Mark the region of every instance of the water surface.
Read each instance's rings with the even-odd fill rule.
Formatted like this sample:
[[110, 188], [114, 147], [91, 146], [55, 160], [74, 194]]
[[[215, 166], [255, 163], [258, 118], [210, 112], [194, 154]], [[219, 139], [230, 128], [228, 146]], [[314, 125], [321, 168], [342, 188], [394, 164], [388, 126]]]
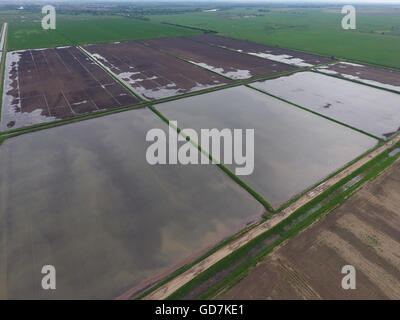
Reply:
[[[197, 96], [157, 105], [157, 109], [171, 121], [176, 119], [180, 128], [194, 128], [198, 133], [202, 129], [255, 129], [254, 172], [250, 175], [239, 177], [264, 197], [267, 201], [276, 206], [288, 200], [293, 196], [327, 176], [375, 145], [377, 140], [331, 121], [298, 108], [262, 93], [246, 87], [235, 87]], [[227, 166], [233, 170], [238, 166], [232, 164]]]
[[265, 91], [312, 110], [379, 137], [386, 138], [391, 136], [400, 130], [400, 95], [349, 81], [340, 79], [311, 72], [300, 72], [292, 75], [255, 83], [251, 84], [251, 86]]
[[[167, 130], [167, 126], [148, 109], [139, 109], [29, 134], [6, 140], [0, 148], [0, 298], [16, 299], [23, 298], [114, 298], [132, 287], [211, 245], [262, 215], [261, 205], [235, 183], [215, 165], [201, 166], [166, 165], [152, 166], [146, 163], [145, 152], [149, 144], [145, 139], [146, 132], [154, 127]], [[56, 268], [57, 290], [49, 292], [41, 289], [41, 267], [48, 263]]]

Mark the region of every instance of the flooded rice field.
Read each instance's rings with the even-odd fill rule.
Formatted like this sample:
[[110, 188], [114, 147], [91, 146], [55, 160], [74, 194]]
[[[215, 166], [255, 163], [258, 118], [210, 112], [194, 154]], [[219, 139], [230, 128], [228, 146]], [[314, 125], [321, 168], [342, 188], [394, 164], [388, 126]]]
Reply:
[[[222, 238], [245, 226], [249, 222], [258, 219], [263, 212], [260, 204], [215, 165], [200, 166], [164, 165], [152, 166], [147, 163], [145, 154], [149, 143], [145, 140], [147, 131], [156, 127], [167, 131], [167, 125], [147, 109], [138, 109], [24, 135], [6, 140], [0, 148], [0, 299], [35, 298], [112, 298], [182, 261], [215, 243]], [[41, 268], [48, 263], [56, 268], [57, 280], [57, 290], [44, 291], [41, 287]]]
[[245, 53], [259, 57], [296, 66], [299, 67], [306, 67], [333, 62], [334, 60], [329, 58], [312, 54], [270, 46], [259, 44], [253, 42], [228, 38], [216, 35], [208, 34], [203, 34], [201, 35], [188, 36], [188, 38], [199, 41], [203, 41], [215, 45], [233, 50], [238, 52]]
[[341, 62], [336, 64], [327, 66], [322, 66], [315, 69], [319, 71], [328, 74], [339, 76], [347, 79], [354, 80], [379, 87], [389, 89], [400, 92], [400, 72], [393, 70], [389, 69], [381, 68], [374, 66], [362, 65], [353, 63], [345, 62]]
[[[202, 129], [254, 129], [254, 170], [252, 174], [239, 177], [271, 204], [276, 207], [285, 202], [295, 195], [324, 178], [364, 152], [376, 145], [377, 140], [346, 127], [298, 108], [262, 93], [246, 87], [235, 87], [193, 97], [156, 105], [157, 109], [171, 121], [177, 120], [179, 128], [194, 128], [198, 133]], [[227, 167], [234, 171], [235, 165], [227, 164]], [[221, 156], [222, 163], [225, 157]]]
[[1, 130], [8, 130], [89, 113], [112, 108], [132, 105], [140, 101], [78, 49], [74, 47], [40, 49], [8, 52], [6, 58], [1, 125]]
[[117, 43], [87, 45], [83, 46], [95, 59], [135, 92], [145, 99], [150, 100], [163, 98], [205, 89], [225, 84], [232, 82], [231, 81], [208, 71], [145, 46], [136, 42], [119, 42]]
[[270, 80], [252, 83], [251, 86], [269, 93], [349, 125], [369, 133], [378, 137], [387, 138], [391, 136], [400, 130], [400, 95], [349, 81], [312, 72], [303, 72]]
[[247, 79], [254, 77], [292, 70], [296, 67], [251, 56], [232, 51], [183, 38], [166, 38], [162, 39], [146, 40], [142, 42], [155, 48], [166, 51], [173, 55], [186, 60], [190, 62], [234, 80]]

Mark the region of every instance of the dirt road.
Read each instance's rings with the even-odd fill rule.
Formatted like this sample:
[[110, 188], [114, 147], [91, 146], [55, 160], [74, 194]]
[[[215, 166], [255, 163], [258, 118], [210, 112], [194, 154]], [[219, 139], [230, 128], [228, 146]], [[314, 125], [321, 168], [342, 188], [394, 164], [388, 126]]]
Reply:
[[299, 208], [322, 193], [345, 177], [353, 172], [400, 140], [400, 136], [398, 136], [390, 142], [380, 147], [328, 180], [318, 186], [300, 198], [284, 210], [258, 226], [252, 229], [241, 237], [219, 250], [177, 277], [157, 289], [149, 294], [143, 299], [156, 300], [165, 299], [178, 289], [222, 259], [246, 244], [253, 239], [272, 228], [288, 217]]

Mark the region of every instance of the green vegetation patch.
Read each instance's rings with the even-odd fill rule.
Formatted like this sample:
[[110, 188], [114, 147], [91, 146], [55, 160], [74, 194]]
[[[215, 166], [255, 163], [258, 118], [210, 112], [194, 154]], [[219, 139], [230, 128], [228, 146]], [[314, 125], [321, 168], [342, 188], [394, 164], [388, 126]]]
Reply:
[[158, 15], [150, 16], [151, 21], [165, 22], [216, 31], [221, 35], [234, 38], [252, 41], [257, 43], [317, 53], [328, 56], [334, 56], [391, 67], [400, 68], [399, 54], [400, 50], [400, 19], [395, 15], [390, 14], [392, 10], [388, 7], [385, 12], [373, 14], [360, 10], [357, 15], [357, 30], [344, 30], [340, 27], [343, 16], [338, 9], [331, 10], [325, 9], [303, 9], [299, 8], [283, 10], [278, 9], [261, 11], [257, 8], [251, 9], [238, 8], [213, 12], [204, 12], [173, 15]]
[[70, 45], [134, 40], [167, 37], [183, 36], [202, 33], [199, 31], [180, 27], [130, 18], [118, 17], [105, 17], [103, 18], [88, 18], [87, 20], [77, 19], [57, 19], [56, 30], [44, 30], [42, 29], [40, 20], [32, 22], [14, 22], [10, 23], [9, 27], [7, 48], [9, 51], [16, 50], [34, 48], [43, 48]]

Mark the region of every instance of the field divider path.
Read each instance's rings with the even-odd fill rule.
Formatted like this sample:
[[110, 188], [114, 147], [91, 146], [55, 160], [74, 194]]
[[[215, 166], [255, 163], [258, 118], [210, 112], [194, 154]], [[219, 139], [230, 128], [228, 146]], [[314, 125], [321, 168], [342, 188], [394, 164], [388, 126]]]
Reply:
[[[21, 134], [53, 127], [78, 121], [88, 120], [94, 118], [111, 114], [148, 106], [181, 99], [188, 97], [204, 94], [229, 88], [244, 85], [250, 85], [255, 82], [265, 80], [272, 79], [305, 71], [312, 71], [312, 69], [316, 67], [328, 65], [336, 62], [322, 64], [309, 67], [301, 67], [297, 69], [271, 74], [264, 75], [242, 80], [234, 80], [228, 84], [202, 90], [182, 94], [165, 98], [157, 99], [151, 101], [145, 100], [139, 96], [130, 88], [123, 83], [119, 79], [88, 52], [80, 46], [75, 46], [80, 50], [114, 79], [125, 88], [140, 100], [140, 103], [136, 104], [133, 106], [129, 106], [102, 111], [86, 115], [72, 117], [72, 118], [53, 121], [43, 124], [37, 124], [16, 129], [0, 131], [0, 144], [7, 138]], [[168, 53], [162, 52], [163, 53], [174, 57], [187, 63], [191, 64], [191, 63], [183, 59], [178, 58]], [[1, 90], [3, 90], [4, 82], [3, 80], [1, 83]], [[5, 67], [2, 71], [4, 81]], [[148, 46], [150, 48], [154, 50], [159, 51], [158, 49]], [[4, 56], [2, 63], [4, 65], [5, 58]], [[213, 71], [206, 69], [209, 73]], [[304, 109], [311, 112], [313, 112], [305, 108]], [[1, 109], [0, 111], [0, 120], [1, 118]], [[6, 42], [5, 40], [4, 46], [6, 46]], [[197, 67], [205, 69], [199, 66]], [[331, 119], [329, 120], [336, 121]], [[339, 124], [346, 125], [341, 123]]]
[[299, 209], [312, 200], [316, 198], [339, 182], [347, 176], [351, 174], [385, 151], [390, 148], [395, 144], [400, 141], [400, 135], [397, 135], [387, 142], [369, 153], [345, 169], [305, 194], [279, 213], [275, 214], [271, 218], [255, 227], [237, 239], [223, 247], [178, 276], [173, 279], [142, 298], [144, 300], [162, 300], [167, 298], [180, 288], [215, 264], [256, 238], [279, 224], [290, 216]]
[[[1, 235], [0, 248], [0, 274], [5, 275], [7, 274], [8, 261], [7, 244], [7, 229], [6, 222], [7, 224], [5, 213], [7, 212], [6, 201], [8, 194], [7, 188], [1, 188], [7, 191], [0, 193], [0, 231]], [[1, 32], [0, 51], [1, 49], [0, 66], [0, 79], [1, 83], [0, 88], [0, 122], [1, 120], [2, 102], [4, 83], [5, 64], [6, 54], [6, 43], [7, 23], [3, 23]], [[8, 295], [8, 285], [6, 277], [0, 277], [0, 299], [6, 299]], [[9, 174], [3, 165], [0, 169], [0, 184], [5, 184], [7, 180], [3, 175]], [[0, 135], [0, 145], [2, 140]]]
[[[0, 193], [0, 221], [1, 239], [0, 243], [4, 244], [1, 246], [0, 244], [0, 274], [5, 275], [7, 274], [8, 261], [7, 246], [7, 235], [6, 218], [5, 213], [7, 212], [6, 207], [7, 191]], [[1, 124], [1, 119], [3, 99], [3, 95], [5, 76], [4, 78], [5, 70], [5, 62], [7, 50], [6, 51], [7, 29], [7, 23], [3, 23], [1, 32], [0, 51], [1, 49], [0, 66], [0, 79], [1, 83], [0, 88], [0, 122]], [[6, 299], [8, 290], [8, 285], [6, 277], [0, 277], [0, 299]], [[0, 184], [3, 183], [5, 184], [7, 180], [3, 176], [9, 173], [5, 170], [3, 165], [0, 169]], [[2, 140], [0, 135], [0, 146], [2, 141]], [[2, 190], [9, 190], [6, 188], [2, 188]]]
[[108, 74], [113, 78], [120, 84], [130, 92], [141, 101], [143, 102], [148, 101], [144, 99], [135, 92], [123, 81], [117, 77], [114, 73], [110, 71], [108, 67], [107, 67], [102, 63], [95, 58], [86, 50], [81, 46], [75, 46], [80, 50], [90, 59], [100, 67]]
[[7, 52], [6, 48], [6, 44], [8, 28], [7, 29], [8, 23], [4, 22], [2, 26], [1, 32], [0, 49], [0, 79], [1, 83], [0, 88], [0, 123], [1, 121], [2, 108], [3, 100], [3, 94], [5, 78], [4, 76], [5, 72], [5, 63]]
[[[292, 70], [271, 74], [264, 75], [242, 80], [234, 80], [230, 79], [231, 83], [210, 88], [163, 98], [149, 101], [142, 98], [134, 92], [131, 88], [126, 86], [115, 74], [111, 72], [96, 59], [86, 50], [80, 46], [75, 46], [80, 50], [90, 59], [106, 72], [120, 84], [140, 100], [140, 103], [131, 106], [127, 106], [119, 108], [115, 108], [111, 110], [99, 111], [95, 113], [79, 116], [78, 115], [71, 118], [53, 121], [48, 122], [44, 124], [35, 124], [33, 125], [10, 130], [0, 131], [0, 143], [8, 137], [15, 136], [15, 132], [21, 134], [48, 128], [77, 121], [86, 120], [115, 113], [148, 106], [149, 105], [156, 105], [161, 103], [168, 102], [194, 96], [216, 91], [248, 84], [258, 81], [267, 80], [300, 72], [309, 70], [313, 67], [304, 67]], [[194, 65], [187, 61], [177, 58], [189, 64]], [[212, 72], [199, 66], [196, 67]], [[159, 49], [148, 47], [157, 51]], [[2, 81], [2, 86], [4, 85], [4, 81]], [[319, 65], [320, 66], [324, 66], [324, 64]], [[164, 54], [170, 54], [162, 52]]]
[[184, 130], [172, 124], [167, 117], [163, 115], [160, 111], [156, 109], [152, 106], [147, 107], [156, 114], [162, 120], [170, 127], [177, 131], [177, 133], [181, 135], [188, 141], [201, 153], [206, 157], [214, 164], [216, 165], [236, 183], [246, 191], [260, 203], [269, 213], [273, 213], [274, 210], [270, 203], [267, 201], [257, 192], [247, 184], [235, 174], [222, 163], [214, 158], [212, 154], [205, 151], [198, 143], [191, 140], [189, 136], [185, 134]]

